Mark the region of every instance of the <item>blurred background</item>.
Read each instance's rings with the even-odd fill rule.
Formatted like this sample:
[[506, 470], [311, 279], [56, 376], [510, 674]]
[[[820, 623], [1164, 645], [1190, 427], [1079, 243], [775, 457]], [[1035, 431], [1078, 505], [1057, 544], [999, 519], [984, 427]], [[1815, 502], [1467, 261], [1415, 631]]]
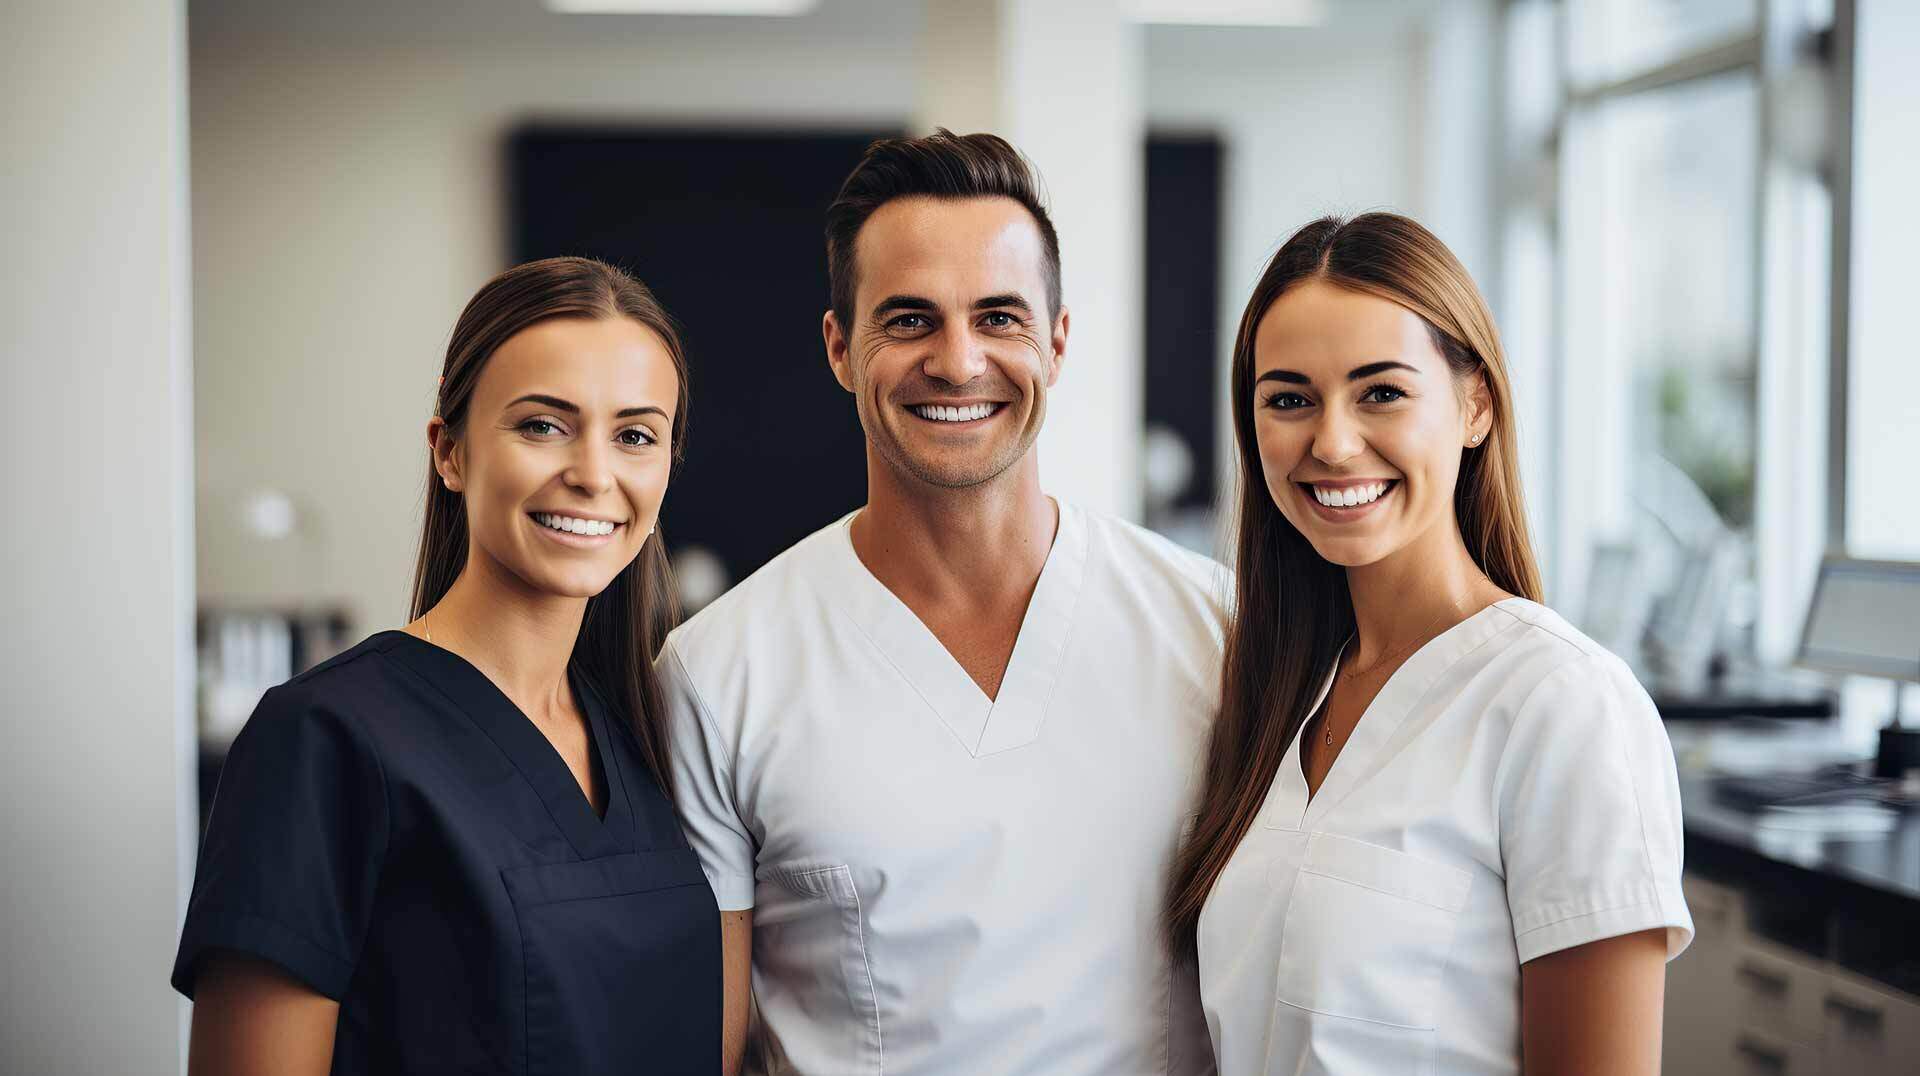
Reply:
[[511, 263], [557, 254], [593, 254], [632, 268], [684, 323], [694, 378], [690, 445], [662, 519], [690, 609], [864, 499], [860, 427], [824, 365], [822, 211], [870, 139], [943, 127], [1004, 134], [1036, 160], [1051, 193], [1074, 332], [1040, 452], [1048, 489], [1220, 556], [1235, 482], [1225, 372], [1240, 308], [1268, 255], [1319, 214], [1390, 209], [1420, 218], [1458, 253], [1495, 308], [1516, 384], [1524, 476], [1551, 604], [1634, 663], [1661, 707], [1681, 765], [1696, 946], [1670, 968], [1667, 1071], [1683, 1073], [1912, 1073], [1920, 1064], [1920, 735], [1902, 727], [1903, 685], [1920, 679], [1920, 373], [1907, 311], [1920, 280], [1920, 6], [1898, 0], [195, 0], [20, 2], [0, 9], [0, 230], [14, 253], [4, 287], [6, 584], [7, 751], [0, 752], [0, 1070], [80, 1073], [173, 1071], [184, 1054], [185, 1006], [165, 986], [204, 807], [227, 742], [266, 687], [404, 618], [426, 477], [424, 430], [449, 329], [472, 291]]

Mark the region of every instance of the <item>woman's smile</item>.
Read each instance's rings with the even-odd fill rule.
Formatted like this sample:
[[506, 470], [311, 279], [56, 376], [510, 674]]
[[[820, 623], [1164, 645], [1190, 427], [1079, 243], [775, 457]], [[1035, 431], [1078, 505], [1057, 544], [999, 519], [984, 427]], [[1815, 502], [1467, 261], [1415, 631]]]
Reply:
[[539, 531], [560, 544], [575, 548], [599, 548], [611, 543], [625, 524], [603, 519], [546, 512], [532, 512], [527, 515]]
[[1350, 523], [1366, 518], [1382, 506], [1400, 486], [1399, 479], [1374, 479], [1361, 481], [1294, 483], [1311, 510], [1321, 519], [1336, 524]]

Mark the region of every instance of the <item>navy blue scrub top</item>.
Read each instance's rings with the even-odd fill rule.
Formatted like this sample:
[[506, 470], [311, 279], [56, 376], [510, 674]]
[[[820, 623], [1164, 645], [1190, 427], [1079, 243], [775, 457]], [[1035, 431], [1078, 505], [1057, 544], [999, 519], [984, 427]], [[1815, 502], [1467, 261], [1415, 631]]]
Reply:
[[714, 898], [670, 803], [643, 764], [634, 735], [576, 671], [571, 682], [589, 726], [607, 794], [605, 817], [596, 815], [569, 768], [542, 733], [478, 670], [450, 651], [389, 630], [268, 692], [232, 746], [215, 798], [172, 981], [189, 998], [201, 959], [212, 949], [233, 950], [268, 960], [340, 1004], [333, 1073], [710, 1074], [719, 1069], [721, 995], [719, 918]]

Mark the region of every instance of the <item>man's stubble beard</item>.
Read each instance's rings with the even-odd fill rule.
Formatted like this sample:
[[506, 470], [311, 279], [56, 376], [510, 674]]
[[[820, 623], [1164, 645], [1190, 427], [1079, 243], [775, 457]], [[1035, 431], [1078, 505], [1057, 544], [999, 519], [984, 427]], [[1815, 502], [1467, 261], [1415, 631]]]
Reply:
[[[878, 415], [862, 416], [868, 438], [883, 459], [897, 472], [922, 484], [936, 488], [955, 490], [971, 489], [991, 482], [1016, 466], [1033, 448], [1044, 420], [1045, 398], [1041, 395], [1033, 398], [1034, 411], [1026, 427], [1017, 435], [1012, 450], [1002, 458], [997, 455], [974, 469], [942, 468], [929, 461], [916, 458], [896, 435], [894, 428]], [[1014, 401], [1003, 406], [1010, 407], [1022, 401]], [[903, 421], [917, 421], [906, 417]]]

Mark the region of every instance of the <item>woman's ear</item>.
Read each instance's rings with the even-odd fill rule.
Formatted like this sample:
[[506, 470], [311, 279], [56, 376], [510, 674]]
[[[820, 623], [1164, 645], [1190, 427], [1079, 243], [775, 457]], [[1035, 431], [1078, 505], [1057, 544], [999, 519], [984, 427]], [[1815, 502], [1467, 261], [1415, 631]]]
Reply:
[[1465, 440], [1468, 447], [1476, 447], [1483, 443], [1490, 434], [1494, 416], [1492, 396], [1483, 370], [1477, 370], [1472, 375], [1468, 385], [1465, 401], [1466, 423]]
[[460, 456], [455, 440], [442, 417], [436, 416], [428, 420], [427, 435], [433, 465], [445, 488], [454, 493], [462, 492], [463, 485]]

